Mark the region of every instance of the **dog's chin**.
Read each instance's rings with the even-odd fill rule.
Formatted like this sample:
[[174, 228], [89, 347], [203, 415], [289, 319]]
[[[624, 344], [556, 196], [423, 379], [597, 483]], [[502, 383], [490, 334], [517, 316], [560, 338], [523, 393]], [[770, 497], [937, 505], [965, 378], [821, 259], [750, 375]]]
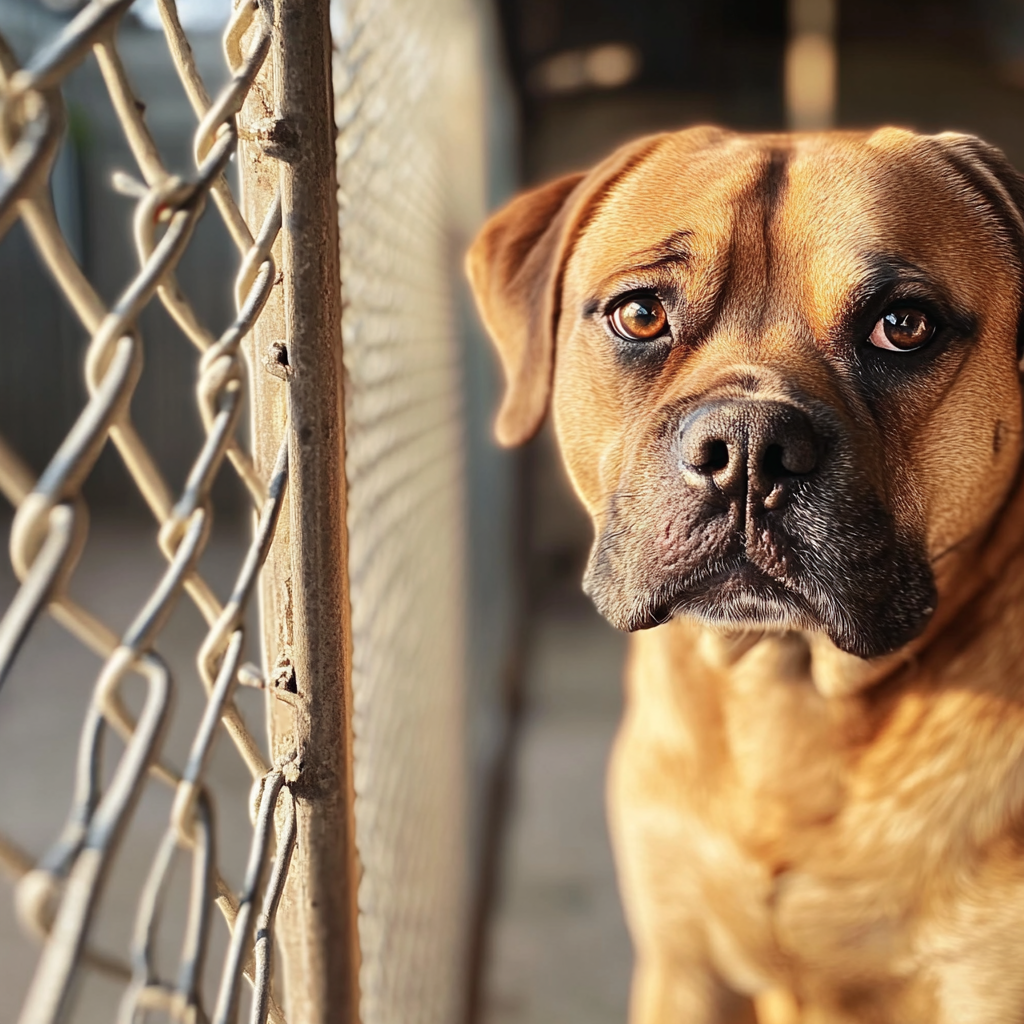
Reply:
[[609, 592], [588, 576], [583, 586], [600, 611], [615, 627], [631, 632], [657, 627], [681, 616], [715, 629], [730, 631], [812, 630], [824, 633], [838, 649], [861, 658], [874, 658], [894, 652], [921, 633], [932, 616], [934, 601], [921, 602], [920, 613], [898, 624], [875, 608], [872, 616], [844, 607], [842, 602], [809, 579], [774, 578], [746, 559], [711, 564], [694, 573], [660, 582], [638, 599], [627, 602], [609, 600]]
[[792, 629], [821, 627], [812, 611], [799, 593], [780, 580], [769, 576], [751, 562], [744, 560], [711, 567], [692, 576], [668, 582], [639, 607], [626, 628], [630, 631], [652, 628], [679, 616], [685, 616], [712, 627], [727, 629]]

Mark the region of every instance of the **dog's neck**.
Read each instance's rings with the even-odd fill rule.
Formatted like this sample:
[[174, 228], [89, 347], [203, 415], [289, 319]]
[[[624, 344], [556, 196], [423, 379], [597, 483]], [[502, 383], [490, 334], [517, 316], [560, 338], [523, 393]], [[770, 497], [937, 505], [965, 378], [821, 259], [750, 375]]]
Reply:
[[709, 667], [726, 674], [758, 675], [766, 680], [775, 679], [786, 684], [809, 683], [822, 695], [828, 697], [848, 696], [868, 688], [889, 677], [908, 661], [903, 651], [885, 658], [866, 660], [846, 654], [834, 646], [823, 634], [807, 631], [745, 631], [728, 633], [704, 627], [700, 631], [699, 654]]

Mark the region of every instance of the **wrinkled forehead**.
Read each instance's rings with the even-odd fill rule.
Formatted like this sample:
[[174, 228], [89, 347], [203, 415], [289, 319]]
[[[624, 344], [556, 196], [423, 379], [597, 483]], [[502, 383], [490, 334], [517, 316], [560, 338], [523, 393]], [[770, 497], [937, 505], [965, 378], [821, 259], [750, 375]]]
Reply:
[[[570, 292], [586, 294], [630, 265], [647, 265], [662, 252], [675, 272], [700, 278], [710, 287], [743, 266], [753, 276], [770, 265], [777, 285], [780, 274], [796, 283], [810, 306], [824, 310], [837, 305], [886, 265], [919, 267], [940, 287], [969, 304], [983, 301], [995, 282], [1015, 282], [1017, 259], [1000, 211], [955, 168], [938, 141], [892, 129], [869, 134], [735, 136], [699, 150], [687, 149], [685, 136], [671, 136], [609, 188], [577, 239], [566, 268], [564, 283]], [[715, 273], [699, 273], [711, 263]]]

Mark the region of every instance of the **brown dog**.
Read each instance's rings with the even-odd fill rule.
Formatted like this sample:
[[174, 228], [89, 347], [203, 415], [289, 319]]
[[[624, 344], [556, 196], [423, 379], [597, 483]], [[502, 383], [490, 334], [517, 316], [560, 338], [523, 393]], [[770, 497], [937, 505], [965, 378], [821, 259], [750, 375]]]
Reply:
[[1024, 237], [1022, 180], [999, 152], [966, 135], [923, 137], [905, 131], [749, 136], [702, 128], [640, 140], [593, 169], [521, 195], [489, 221], [469, 254], [469, 274], [509, 382], [496, 430], [503, 444], [521, 443], [537, 429], [550, 402], [565, 464], [597, 530], [584, 587], [612, 624], [633, 631], [626, 714], [612, 760], [608, 801], [622, 889], [638, 954], [630, 1019], [636, 1024], [684, 1024], [751, 1019], [808, 1023], [1003, 1024], [1024, 1020], [1024, 517], [1020, 352]]

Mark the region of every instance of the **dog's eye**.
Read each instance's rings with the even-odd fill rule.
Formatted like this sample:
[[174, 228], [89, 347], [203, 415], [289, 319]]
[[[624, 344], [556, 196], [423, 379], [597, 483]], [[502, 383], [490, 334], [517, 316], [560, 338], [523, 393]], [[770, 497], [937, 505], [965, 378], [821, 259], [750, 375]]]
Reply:
[[892, 351], [906, 352], [915, 350], [926, 344], [935, 333], [935, 326], [925, 314], [913, 308], [897, 308], [886, 313], [876, 324], [868, 340], [875, 347]]
[[633, 341], [646, 341], [656, 339], [664, 333], [667, 325], [667, 315], [661, 303], [653, 297], [635, 297], [624, 302], [613, 310], [610, 317], [613, 329], [623, 339]]

